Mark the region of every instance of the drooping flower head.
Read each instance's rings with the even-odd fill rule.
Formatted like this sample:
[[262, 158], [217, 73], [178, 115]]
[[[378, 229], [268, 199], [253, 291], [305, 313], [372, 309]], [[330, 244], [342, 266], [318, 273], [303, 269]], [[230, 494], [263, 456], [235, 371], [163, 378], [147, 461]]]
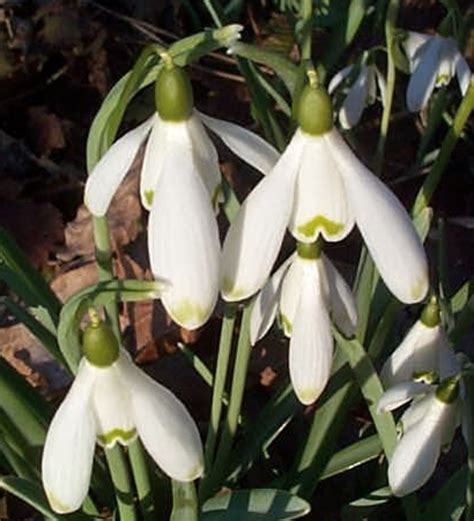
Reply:
[[450, 444], [455, 431], [460, 422], [461, 403], [459, 377], [453, 376], [443, 380], [437, 385], [420, 382], [405, 382], [398, 384], [385, 392], [378, 404], [378, 408], [380, 412], [393, 410], [413, 400], [410, 406], [403, 414], [400, 420], [401, 435], [389, 463], [388, 474], [389, 484], [395, 496], [404, 496], [416, 490], [426, 483], [434, 471], [442, 448]]
[[375, 102], [377, 98], [377, 89], [380, 93], [382, 104], [385, 104], [386, 86], [385, 78], [374, 63], [368, 63], [364, 57], [359, 65], [350, 65], [344, 68], [335, 75], [331, 80], [328, 86], [328, 91], [331, 95], [338, 89], [348, 80], [352, 79], [339, 111], [339, 121], [343, 129], [349, 129], [356, 125], [359, 121], [365, 108]]
[[427, 105], [434, 88], [448, 85], [456, 74], [461, 93], [465, 95], [472, 75], [469, 66], [459, 50], [456, 41], [451, 37], [445, 37], [438, 34], [431, 35], [408, 31], [406, 38], [401, 42], [407, 55], [411, 74], [406, 95], [407, 106], [410, 111], [415, 112], [422, 110]]
[[299, 126], [286, 149], [270, 173], [257, 185], [244, 202], [225, 239], [223, 250], [223, 264], [222, 295], [228, 302], [250, 297], [263, 286], [274, 264], [287, 227], [297, 240], [304, 243], [313, 243], [320, 236], [327, 241], [340, 241], [350, 233], [356, 222], [384, 282], [399, 300], [408, 303], [418, 302], [424, 298], [428, 289], [428, 272], [425, 252], [407, 213], [392, 192], [359, 161], [334, 127], [331, 101], [323, 88], [315, 83], [306, 86], [299, 99], [297, 114]]
[[126, 446], [139, 436], [146, 450], [163, 471], [175, 480], [190, 481], [199, 477], [203, 471], [203, 457], [201, 440], [195, 423], [183, 404], [167, 389], [153, 380], [135, 366], [126, 351], [120, 348], [111, 330], [104, 323], [94, 322], [86, 330], [84, 336], [84, 355], [71, 388], [50, 424], [45, 443], [42, 461], [42, 480], [51, 508], [57, 513], [67, 513], [79, 509], [88, 493], [96, 441], [106, 448], [113, 447], [117, 442]]
[[451, 376], [459, 372], [459, 366], [454, 351], [450, 345], [444, 327], [441, 322], [439, 308], [436, 298], [434, 296], [425, 307], [420, 318], [411, 328], [401, 343], [386, 360], [381, 371], [380, 377], [386, 389], [401, 382], [412, 380], [417, 374], [428, 373], [434, 373], [441, 379]]
[[298, 243], [297, 252], [287, 259], [267, 283], [257, 297], [252, 310], [250, 330], [251, 341], [253, 345], [266, 334], [278, 313], [285, 336], [290, 337], [289, 354], [289, 366], [290, 378], [297, 397], [303, 404], [311, 404], [318, 398], [328, 382], [331, 368], [334, 342], [331, 329], [331, 318], [346, 336], [353, 336], [357, 320], [355, 304], [350, 288], [329, 260], [320, 250], [320, 244], [312, 244]]
[[214, 308], [218, 296], [220, 272], [219, 266], [220, 246], [215, 214], [220, 194], [221, 179], [216, 149], [203, 127], [203, 122], [221, 137], [230, 148], [253, 166], [265, 172], [272, 167], [278, 156], [277, 152], [262, 139], [241, 127], [200, 114], [194, 108], [191, 84], [184, 70], [175, 66], [169, 57], [167, 57], [155, 84], [156, 111], [148, 120], [116, 141], [93, 170], [86, 183], [85, 204], [95, 216], [104, 216], [117, 188], [128, 171], [141, 144], [147, 139], [140, 179], [140, 195], [143, 206], [150, 211], [148, 231], [148, 245], [151, 268], [155, 277], [167, 279], [171, 283], [162, 296], [163, 305], [174, 321], [189, 329], [200, 327], [207, 321]]

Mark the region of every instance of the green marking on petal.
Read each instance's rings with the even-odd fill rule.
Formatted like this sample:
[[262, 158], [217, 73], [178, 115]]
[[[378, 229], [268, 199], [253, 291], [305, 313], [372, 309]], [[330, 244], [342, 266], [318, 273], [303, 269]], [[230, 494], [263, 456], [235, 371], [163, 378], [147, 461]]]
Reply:
[[226, 300], [231, 301], [237, 301], [243, 299], [246, 292], [241, 288], [236, 288], [234, 284], [233, 280], [228, 277], [224, 277], [222, 283], [222, 292]]
[[314, 388], [308, 388], [310, 389], [306, 389], [298, 391], [297, 395], [300, 402], [306, 405], [308, 405], [314, 403], [318, 397], [320, 393], [321, 392], [317, 392]]
[[204, 469], [203, 463], [200, 463], [200, 464], [192, 468], [192, 470], [188, 473], [186, 481], [193, 481], [201, 476], [202, 476]]
[[144, 193], [144, 197], [147, 204], [147, 205], [151, 207], [152, 205], [153, 200], [154, 196], [154, 191], [152, 190], [145, 190]]
[[170, 315], [172, 316], [173, 320], [181, 325], [196, 323], [200, 323], [204, 322], [208, 314], [208, 310], [203, 308], [201, 305], [192, 302], [186, 299], [185, 299], [172, 309], [169, 310]]
[[427, 289], [427, 285], [426, 278], [423, 274], [413, 286], [411, 289], [411, 296], [414, 302], [420, 302], [425, 296]]
[[451, 78], [450, 77], [448, 74], [440, 74], [442, 75], [438, 75], [436, 79], [436, 87], [445, 86], [449, 84]]
[[52, 492], [48, 491], [46, 491], [46, 495], [49, 503], [52, 509], [53, 510], [58, 513], [63, 514], [68, 513], [72, 511], [72, 507], [61, 502]]
[[326, 234], [330, 236], [337, 235], [344, 229], [344, 224], [332, 221], [321, 215], [318, 215], [309, 221], [301, 225], [297, 226], [297, 232], [306, 237], [310, 238], [316, 235], [317, 230], [325, 230]]
[[129, 444], [136, 436], [137, 432], [135, 428], [128, 431], [118, 428], [116, 428], [104, 434], [98, 434], [97, 438], [100, 444], [104, 446], [109, 447], [113, 446], [117, 441], [125, 445]]
[[292, 323], [286, 315], [282, 313], [280, 313], [279, 317], [281, 326], [286, 337], [291, 337], [292, 331]]

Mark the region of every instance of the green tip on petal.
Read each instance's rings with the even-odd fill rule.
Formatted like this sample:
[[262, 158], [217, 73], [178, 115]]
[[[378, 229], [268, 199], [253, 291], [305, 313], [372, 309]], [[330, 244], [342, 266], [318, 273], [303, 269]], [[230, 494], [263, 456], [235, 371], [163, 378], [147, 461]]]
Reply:
[[280, 313], [279, 317], [280, 323], [284, 333], [286, 337], [291, 337], [292, 331], [292, 324], [288, 317], [284, 314]]
[[154, 195], [154, 190], [148, 190], [144, 191], [144, 197], [147, 204], [150, 208], [152, 206]]
[[433, 296], [423, 310], [420, 320], [426, 326], [432, 328], [438, 326], [440, 322], [440, 312], [437, 300], [437, 297]]
[[83, 350], [85, 358], [93, 365], [100, 367], [108, 367], [116, 361], [119, 355], [119, 345], [117, 339], [109, 325], [102, 321], [96, 315], [91, 317], [91, 322], [86, 328], [83, 334]]
[[49, 491], [46, 491], [47, 498], [50, 505], [53, 511], [60, 514], [66, 514], [72, 512], [74, 509], [58, 500], [54, 494]]
[[299, 257], [303, 259], [314, 260], [319, 259], [321, 255], [322, 246], [320, 241], [316, 241], [312, 243], [305, 243], [298, 241], [297, 244], [297, 253]]
[[190, 327], [194, 324], [203, 324], [207, 317], [208, 311], [201, 306], [186, 299], [182, 301], [172, 309], [169, 310], [169, 312], [175, 322], [186, 327]]
[[161, 70], [155, 83], [155, 98], [156, 108], [159, 115], [164, 121], [177, 122], [187, 121], [191, 117], [194, 106], [193, 93], [191, 83], [186, 73], [182, 68], [174, 66], [166, 66]]
[[313, 136], [320, 136], [330, 131], [333, 126], [333, 112], [331, 99], [325, 89], [319, 86], [315, 86], [307, 85], [303, 90], [297, 102], [297, 106], [296, 115], [298, 123], [302, 131]]
[[459, 376], [455, 376], [444, 379], [437, 388], [436, 393], [436, 398], [446, 404], [450, 404], [454, 402], [458, 398], [459, 394]]
[[438, 383], [438, 375], [436, 371], [425, 371], [423, 372], [414, 372], [412, 375], [413, 380], [417, 382], [420, 382], [428, 384], [434, 384]]

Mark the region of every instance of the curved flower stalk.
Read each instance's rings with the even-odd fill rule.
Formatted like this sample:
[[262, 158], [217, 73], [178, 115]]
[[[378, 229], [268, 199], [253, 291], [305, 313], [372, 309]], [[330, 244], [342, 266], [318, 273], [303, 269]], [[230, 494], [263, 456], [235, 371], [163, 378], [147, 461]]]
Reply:
[[[380, 93], [382, 104], [385, 104], [386, 86], [386, 81], [382, 74], [378, 69], [375, 64], [370, 64], [362, 63], [358, 68], [357, 75], [348, 89], [338, 115], [341, 127], [345, 129], [349, 129], [356, 125], [359, 121], [365, 108], [370, 105], [374, 104], [377, 98], [377, 89]], [[332, 95], [353, 72], [355, 66], [349, 65], [337, 73], [332, 79], [328, 87], [328, 92]]]
[[401, 343], [388, 358], [383, 365], [380, 376], [381, 380], [386, 388], [390, 387], [400, 382], [412, 380], [417, 374], [428, 373], [434, 373], [442, 380], [459, 372], [460, 368], [453, 350], [450, 345], [443, 325], [440, 320], [439, 309], [434, 296], [423, 311], [421, 316], [409, 331]]
[[391, 458], [388, 469], [388, 481], [395, 496], [404, 496], [416, 490], [426, 483], [433, 473], [442, 448], [449, 445], [456, 429], [460, 423], [461, 403], [458, 376], [445, 379], [439, 385], [435, 386], [420, 382], [404, 382], [393, 387], [384, 393], [378, 405], [379, 412], [393, 410], [406, 403], [413, 400], [409, 408], [405, 411], [400, 420], [402, 433]]
[[[149, 454], [165, 473], [174, 479], [182, 481], [191, 481], [201, 476], [203, 469], [202, 446], [198, 430], [192, 418], [182, 403], [167, 389], [153, 380], [135, 366], [126, 352], [119, 348], [110, 330], [104, 332], [104, 323], [86, 329], [84, 342], [85, 356], [81, 361], [76, 377], [65, 399], [53, 418], [47, 434], [42, 461], [42, 475], [43, 483], [51, 508], [57, 513], [68, 513], [80, 508], [88, 492], [93, 462], [94, 450], [96, 441], [109, 449], [117, 443], [128, 446], [138, 435]], [[99, 351], [87, 337], [93, 336], [101, 338]], [[103, 336], [107, 337], [104, 345]]]
[[428, 289], [427, 260], [422, 244], [406, 211], [391, 191], [360, 162], [333, 125], [330, 99], [323, 89], [310, 85], [304, 89], [300, 99], [298, 113], [299, 127], [288, 146], [272, 170], [253, 190], [244, 202], [224, 241], [222, 295], [226, 301], [235, 301], [249, 297], [262, 288], [276, 259], [287, 227], [297, 240], [304, 243], [312, 243], [321, 235], [326, 241], [340, 241], [348, 235], [356, 222], [384, 281], [392, 293], [400, 300], [406, 303], [418, 302], [424, 298]]
[[162, 295], [163, 305], [174, 321], [189, 329], [199, 328], [207, 321], [214, 308], [218, 296], [220, 271], [219, 266], [220, 245], [215, 213], [220, 197], [221, 177], [216, 149], [205, 131], [203, 123], [218, 135], [233, 152], [264, 173], [270, 170], [279, 157], [278, 152], [261, 138], [240, 126], [203, 115], [194, 110], [191, 84], [183, 70], [168, 64], [159, 75], [156, 84], [156, 112], [146, 121], [117, 140], [99, 162], [88, 178], [85, 189], [85, 203], [93, 215], [104, 216], [114, 194], [130, 168], [140, 146], [147, 140], [140, 179], [140, 195], [143, 206], [150, 211], [148, 241], [151, 268], [155, 278], [166, 278], [171, 285]]
[[407, 55], [409, 62], [411, 76], [409, 82], [406, 97], [408, 109], [414, 113], [425, 108], [435, 87], [440, 87], [449, 84], [452, 78], [456, 75], [460, 89], [463, 95], [467, 92], [471, 76], [471, 71], [467, 62], [458, 49], [456, 41], [452, 38], [438, 35], [430, 35], [409, 31], [402, 44]]
[[290, 338], [289, 353], [289, 369], [292, 385], [299, 400], [304, 404], [310, 404], [317, 400], [326, 385], [330, 375], [334, 343], [331, 328], [331, 318], [346, 336], [352, 336], [355, 331], [357, 318], [355, 304], [350, 288], [329, 260], [321, 253], [318, 245], [299, 243], [297, 253], [288, 258], [267, 283], [257, 298], [252, 309], [250, 331], [251, 343], [254, 344], [268, 332], [278, 312], [285, 335]]

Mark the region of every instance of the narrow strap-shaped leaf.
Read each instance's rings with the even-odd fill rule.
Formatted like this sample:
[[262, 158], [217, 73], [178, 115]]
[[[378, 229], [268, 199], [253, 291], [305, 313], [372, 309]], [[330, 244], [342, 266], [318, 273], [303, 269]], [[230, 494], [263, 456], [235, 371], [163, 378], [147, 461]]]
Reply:
[[73, 521], [81, 521], [92, 520], [93, 518], [79, 512], [72, 514], [64, 515], [60, 515], [51, 510], [48, 503], [45, 495], [40, 485], [23, 478], [11, 476], [2, 476], [0, 479], [0, 488], [24, 501], [31, 506], [48, 519], [56, 521], [62, 521], [66, 520]]
[[226, 494], [219, 495], [206, 501], [203, 506], [200, 521], [259, 521], [263, 519], [270, 521], [280, 521], [301, 518], [310, 512], [310, 506], [305, 500], [286, 491], [273, 489], [253, 489], [236, 491]]
[[26, 305], [34, 307], [39, 306], [43, 306], [48, 312], [54, 324], [56, 324], [58, 319], [61, 306], [60, 302], [41, 275], [32, 265], [24, 253], [5, 230], [0, 229], [0, 279], [4, 281], [10, 289], [24, 301]]

